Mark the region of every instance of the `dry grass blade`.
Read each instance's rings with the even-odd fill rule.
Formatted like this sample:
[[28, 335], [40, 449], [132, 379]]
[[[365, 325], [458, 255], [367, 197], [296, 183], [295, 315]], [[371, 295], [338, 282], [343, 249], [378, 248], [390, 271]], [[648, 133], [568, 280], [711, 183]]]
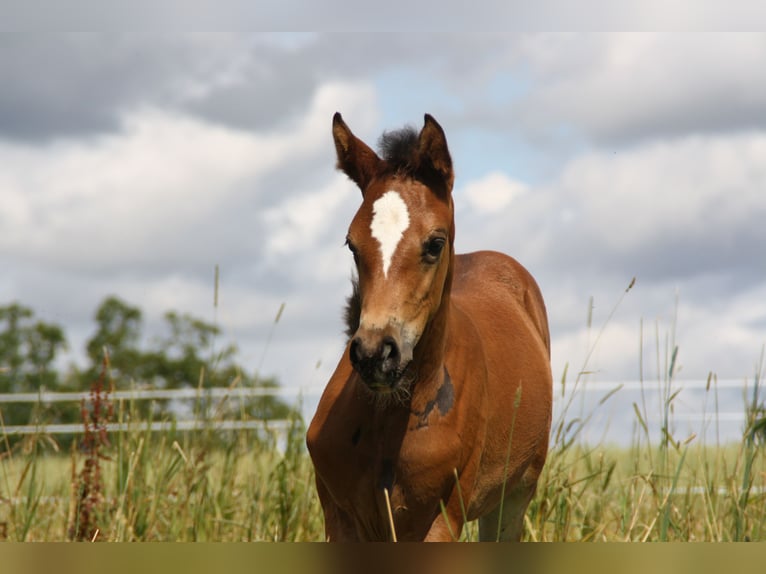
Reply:
[[395, 526], [393, 519], [393, 515], [391, 505], [389, 492], [387, 488], [384, 488], [383, 491], [386, 504], [388, 518], [391, 535], [393, 542], [397, 542], [397, 538]]

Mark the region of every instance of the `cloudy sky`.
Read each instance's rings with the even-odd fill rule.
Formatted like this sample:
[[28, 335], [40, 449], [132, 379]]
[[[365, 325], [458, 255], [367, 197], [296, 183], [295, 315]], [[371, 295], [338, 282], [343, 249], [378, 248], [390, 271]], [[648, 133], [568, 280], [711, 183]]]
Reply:
[[[112, 293], [143, 309], [148, 333], [159, 331], [163, 312], [172, 309], [215, 321], [239, 347], [241, 362], [289, 385], [320, 389], [331, 373], [343, 348], [341, 311], [353, 262], [342, 241], [361, 196], [353, 184], [335, 170], [330, 117], [338, 110], [355, 133], [373, 145], [383, 130], [421, 124], [424, 112], [432, 113], [445, 129], [456, 168], [455, 200], [458, 251], [492, 248], [512, 254], [536, 276], [546, 298], [552, 334], [554, 379], [559, 381], [568, 363], [568, 381], [584, 366], [593, 382], [656, 381], [664, 368], [667, 342], [674, 336], [679, 348], [679, 380], [705, 379], [712, 370], [720, 379], [751, 380], [766, 337], [766, 88], [764, 35], [650, 34], [156, 34], [93, 35], [37, 34], [0, 36], [0, 303], [18, 301], [33, 308], [41, 319], [65, 326], [70, 342], [69, 361], [80, 361], [97, 304]], [[214, 265], [220, 266], [219, 308], [213, 309]], [[282, 302], [286, 308], [267, 348], [274, 318]]]

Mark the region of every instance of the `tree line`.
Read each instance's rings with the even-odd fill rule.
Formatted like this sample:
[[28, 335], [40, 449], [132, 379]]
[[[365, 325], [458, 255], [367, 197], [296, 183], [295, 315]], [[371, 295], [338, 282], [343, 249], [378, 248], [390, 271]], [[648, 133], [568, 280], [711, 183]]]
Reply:
[[[240, 386], [277, 387], [275, 378], [261, 378], [255, 373], [250, 373], [237, 362], [237, 346], [230, 343], [219, 348], [214, 344], [221, 333], [220, 327], [188, 314], [169, 311], [164, 314], [164, 334], [149, 341], [144, 335], [142, 310], [115, 296], [107, 296], [94, 313], [95, 329], [86, 344], [86, 364], [82, 366], [72, 364], [64, 369], [57, 367], [57, 358], [69, 347], [63, 327], [38, 319], [32, 309], [17, 302], [0, 307], [0, 393], [38, 392], [41, 388], [50, 391], [86, 391], [102, 374], [105, 350], [108, 355], [108, 372], [103, 374], [119, 389], [130, 389], [133, 385], [152, 388], [169, 389], [228, 386], [236, 383]], [[65, 403], [38, 404], [20, 403], [0, 404], [1, 421], [6, 425], [80, 422], [80, 405]], [[284, 418], [293, 414], [294, 409], [275, 396], [250, 398], [244, 406], [234, 405], [237, 413], [260, 419]], [[172, 405], [165, 399], [141, 406], [143, 414], [172, 414]]]

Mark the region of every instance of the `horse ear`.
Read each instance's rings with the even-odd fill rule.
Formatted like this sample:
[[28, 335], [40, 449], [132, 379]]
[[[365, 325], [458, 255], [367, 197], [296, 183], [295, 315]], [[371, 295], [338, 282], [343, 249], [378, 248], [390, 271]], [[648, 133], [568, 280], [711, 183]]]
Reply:
[[341, 114], [336, 112], [333, 118], [332, 131], [337, 154], [337, 167], [359, 186], [363, 193], [376, 173], [381, 161], [372, 149], [354, 135], [342, 119]]
[[442, 128], [430, 114], [425, 114], [424, 121], [424, 126], [420, 132], [418, 144], [418, 150], [419, 162], [421, 166], [430, 168], [444, 181], [447, 191], [451, 191], [454, 181], [454, 174], [451, 157], [448, 148], [445, 134]]

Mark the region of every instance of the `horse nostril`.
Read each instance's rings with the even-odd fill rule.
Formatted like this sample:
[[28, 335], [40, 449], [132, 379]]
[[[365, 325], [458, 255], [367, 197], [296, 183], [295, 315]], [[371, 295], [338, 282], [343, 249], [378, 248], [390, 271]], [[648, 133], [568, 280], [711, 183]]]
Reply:
[[352, 364], [355, 365], [359, 363], [363, 358], [362, 354], [361, 343], [359, 337], [355, 337], [351, 342], [350, 346], [349, 355]]
[[359, 373], [366, 382], [382, 383], [383, 379], [392, 377], [397, 371], [401, 358], [401, 352], [395, 339], [390, 336], [385, 336], [377, 341], [371, 348], [365, 345], [365, 339], [361, 336], [355, 336], [349, 343], [349, 358], [352, 368]]
[[398, 346], [395, 340], [392, 337], [388, 336], [383, 339], [381, 354], [381, 360], [384, 361], [390, 358], [393, 360], [397, 360], [399, 356]]

